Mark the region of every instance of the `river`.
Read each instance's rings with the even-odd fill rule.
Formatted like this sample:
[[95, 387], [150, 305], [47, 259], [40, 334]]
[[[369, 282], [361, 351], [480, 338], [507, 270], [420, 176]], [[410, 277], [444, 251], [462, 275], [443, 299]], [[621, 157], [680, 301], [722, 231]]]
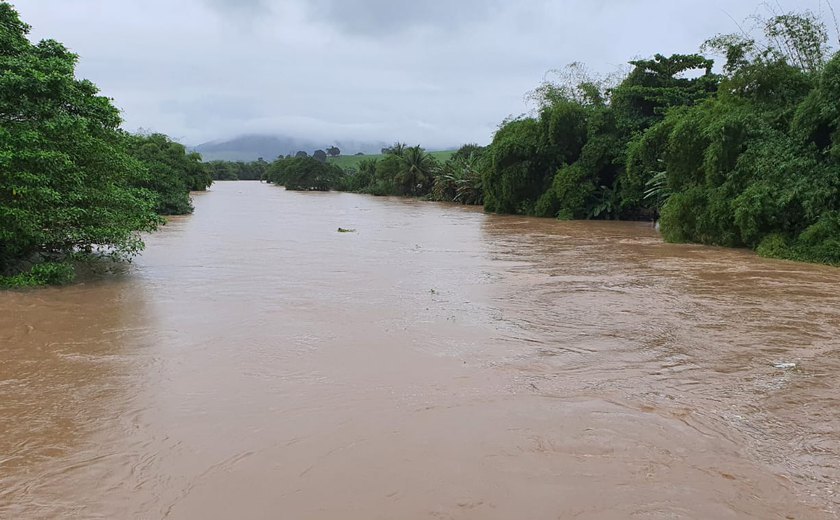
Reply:
[[837, 519], [840, 507], [840, 269], [761, 259], [746, 251], [663, 243], [651, 226], [641, 223], [567, 222], [485, 214], [478, 209], [400, 199], [333, 193], [294, 193], [258, 182], [219, 183], [195, 198], [196, 214], [177, 218], [147, 239], [147, 250], [127, 269], [62, 288], [0, 293], [0, 518], [7, 519], [451, 519]]

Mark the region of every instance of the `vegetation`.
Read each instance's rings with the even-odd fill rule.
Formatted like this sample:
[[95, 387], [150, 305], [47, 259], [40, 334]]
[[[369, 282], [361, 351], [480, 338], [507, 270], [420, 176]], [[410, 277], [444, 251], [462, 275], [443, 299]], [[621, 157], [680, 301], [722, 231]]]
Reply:
[[653, 160], [664, 173], [664, 185], [669, 195], [662, 205], [662, 230], [666, 239], [677, 242], [688, 241], [729, 246], [744, 246], [756, 249], [761, 255], [840, 265], [840, 104], [840, 53], [829, 59], [826, 31], [814, 16], [785, 14], [765, 20], [763, 40], [758, 41], [740, 36], [718, 37], [709, 41], [706, 46], [727, 56], [718, 94], [691, 108], [673, 110], [634, 147], [632, 155], [633, 170], [639, 176], [652, 169]]
[[666, 240], [754, 248], [762, 255], [840, 265], [840, 102], [840, 54], [832, 56], [825, 27], [812, 13], [775, 14], [761, 21], [762, 33], [754, 38], [743, 35], [721, 35], [707, 41], [702, 51], [726, 57], [720, 74], [714, 72], [714, 61], [703, 54], [656, 55], [651, 59], [631, 61], [629, 73], [618, 78], [592, 76], [579, 63], [559, 72], [560, 81], [545, 82], [529, 95], [536, 104], [535, 114], [504, 120], [487, 148], [469, 144], [440, 162], [419, 148], [398, 143], [383, 150], [382, 156], [343, 158], [347, 176], [340, 188], [377, 195], [406, 195], [485, 206], [486, 211], [572, 219], [659, 219]]
[[[334, 157], [331, 156], [328, 160], [330, 163], [335, 164], [345, 170], [358, 170], [362, 161], [371, 160], [379, 160], [383, 158], [385, 154], [367, 154], [345, 155]], [[428, 153], [434, 157], [439, 163], [445, 163], [455, 152], [452, 150], [444, 151], [429, 151]]]
[[155, 194], [155, 211], [162, 215], [178, 215], [191, 213], [193, 209], [189, 195], [189, 191], [205, 191], [213, 181], [210, 173], [201, 162], [201, 156], [196, 153], [187, 153], [184, 146], [170, 140], [167, 136], [160, 134], [127, 136], [129, 154], [141, 162], [145, 171], [138, 183], [138, 187], [146, 188]]
[[261, 158], [256, 161], [246, 162], [213, 161], [205, 164], [205, 167], [213, 180], [223, 181], [238, 180], [264, 180], [269, 164]]
[[378, 158], [363, 158], [358, 164], [358, 170], [349, 170], [341, 188], [345, 190], [376, 195], [427, 196], [432, 189], [440, 164], [436, 158], [419, 146], [409, 147], [402, 143], [396, 143], [391, 147], [383, 149], [383, 154]]
[[75, 79], [76, 56], [55, 40], [45, 40], [33, 45], [27, 38], [29, 28], [8, 3], [0, 3], [0, 288], [69, 282], [72, 278], [72, 259], [99, 254], [117, 260], [129, 259], [144, 247], [139, 232], [154, 230], [162, 221], [158, 213], [189, 212], [188, 188], [206, 188], [208, 181], [196, 156], [187, 155], [182, 147], [162, 136], [131, 136], [119, 130], [119, 112], [92, 82]]
[[268, 167], [264, 179], [271, 183], [284, 186], [287, 190], [310, 191], [327, 191], [339, 187], [344, 175], [343, 171], [338, 167], [312, 157], [303, 156], [279, 158]]
[[[719, 35], [706, 42], [699, 54], [661, 55], [630, 62], [630, 69], [621, 77], [599, 77], [575, 63], [529, 93], [536, 107], [532, 114], [503, 120], [487, 148], [470, 143], [456, 151], [434, 152], [397, 142], [377, 155], [343, 156], [336, 146], [267, 161], [201, 163], [201, 157], [161, 134], [131, 135], [120, 130], [119, 112], [89, 81], [75, 79], [76, 56], [50, 39], [34, 44], [27, 39], [29, 28], [10, 5], [0, 1], [0, 288], [70, 282], [73, 260], [94, 256], [129, 259], [144, 247], [139, 233], [156, 229], [164, 215], [191, 213], [190, 190], [204, 190], [215, 180], [263, 180], [294, 190], [339, 190], [484, 205], [486, 211], [568, 219], [659, 219], [666, 240], [754, 248], [760, 255], [840, 265], [840, 54], [833, 54], [825, 25], [811, 13], [772, 14], [761, 22], [759, 35]], [[724, 58], [718, 73], [707, 54]]]
[[[576, 63], [562, 74], [563, 82], [543, 84], [530, 95], [538, 104], [537, 115], [504, 121], [476, 167], [482, 172], [486, 210], [573, 219], [612, 219], [661, 218], [661, 229], [666, 240], [754, 248], [762, 255], [840, 265], [840, 103], [840, 55], [831, 56], [826, 29], [812, 13], [772, 15], [762, 22], [763, 33], [755, 38], [739, 35], [720, 35], [707, 42], [703, 50], [725, 56], [722, 74], [714, 74], [712, 60], [700, 55], [674, 55], [630, 62], [633, 70], [618, 82], [590, 77]], [[440, 192], [452, 197], [454, 180], [450, 174], [439, 177]]]

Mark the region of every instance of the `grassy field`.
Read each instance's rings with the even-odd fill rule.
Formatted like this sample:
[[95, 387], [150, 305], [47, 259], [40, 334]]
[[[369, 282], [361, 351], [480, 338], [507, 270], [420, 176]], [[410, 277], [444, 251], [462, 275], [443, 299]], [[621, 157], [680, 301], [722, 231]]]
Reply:
[[[344, 169], [355, 168], [362, 160], [369, 159], [378, 159], [382, 157], [381, 153], [373, 155], [353, 155], [341, 156], [334, 158], [329, 158], [328, 161], [339, 166]], [[434, 151], [428, 152], [440, 162], [442, 163], [449, 159], [455, 152], [455, 150], [448, 150], [444, 151]]]

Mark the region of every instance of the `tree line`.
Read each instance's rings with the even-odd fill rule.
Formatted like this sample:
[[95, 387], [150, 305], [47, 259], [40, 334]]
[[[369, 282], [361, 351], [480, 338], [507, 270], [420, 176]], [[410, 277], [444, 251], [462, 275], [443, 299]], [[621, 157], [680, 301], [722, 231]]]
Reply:
[[94, 258], [129, 259], [144, 247], [139, 233], [151, 231], [164, 223], [162, 216], [191, 213], [190, 190], [205, 190], [213, 180], [198, 154], [188, 153], [185, 147], [162, 134], [138, 135], [121, 131], [119, 110], [90, 81], [75, 79], [77, 56], [52, 39], [33, 43], [28, 40], [29, 28], [10, 4], [0, 1], [0, 287], [14, 287], [71, 282], [74, 275], [73, 263]]
[[[831, 51], [826, 25], [812, 13], [772, 14], [761, 19], [757, 34], [719, 35], [707, 41], [699, 54], [678, 54], [631, 61], [629, 72], [616, 78], [590, 75], [581, 64], [573, 64], [529, 94], [536, 105], [535, 113], [503, 120], [488, 147], [466, 145], [442, 165], [422, 148], [398, 143], [346, 172], [308, 157], [282, 158], [268, 166], [262, 179], [294, 189], [334, 189], [381, 195], [400, 195], [484, 205], [486, 211], [568, 219], [659, 219], [665, 240], [752, 248], [764, 256], [840, 265], [840, 55]], [[716, 73], [711, 55], [724, 57], [721, 71]]]

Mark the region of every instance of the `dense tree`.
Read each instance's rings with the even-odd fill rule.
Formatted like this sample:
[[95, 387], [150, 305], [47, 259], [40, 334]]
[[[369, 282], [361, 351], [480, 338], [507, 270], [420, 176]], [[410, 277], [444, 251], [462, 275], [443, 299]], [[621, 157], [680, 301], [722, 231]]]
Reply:
[[765, 255], [840, 264], [840, 163], [836, 151], [840, 112], [837, 101], [840, 91], [840, 55], [824, 63], [817, 58], [828, 54], [815, 48], [815, 42], [824, 42], [822, 29], [805, 30], [814, 19], [806, 16], [798, 20], [795, 14], [772, 19], [765, 25], [769, 36], [777, 37], [782, 26], [797, 28], [783, 33], [788, 40], [779, 50], [768, 46], [758, 53], [744, 37], [717, 37], [713, 45], [730, 45], [722, 50], [728, 60], [718, 95], [695, 107], [671, 111], [665, 119], [645, 134], [631, 150], [629, 166], [630, 172], [655, 172], [655, 191], [662, 192], [662, 230], [667, 240], [753, 247]]
[[160, 134], [126, 136], [129, 152], [144, 165], [147, 172], [137, 185], [156, 193], [156, 211], [162, 215], [187, 214], [193, 212], [189, 195], [189, 191], [204, 191], [212, 182], [211, 175], [201, 161], [200, 155], [195, 153], [187, 153], [185, 147]]
[[[126, 136], [119, 131], [120, 114], [107, 98], [100, 96], [94, 83], [74, 77], [77, 57], [56, 41], [45, 40], [33, 45], [27, 38], [28, 27], [8, 3], [0, 4], [0, 274], [15, 274], [35, 262], [65, 259], [73, 255], [98, 252], [117, 258], [129, 258], [144, 247], [137, 232], [153, 230], [160, 221], [154, 211], [155, 195], [140, 186], [148, 180], [148, 171], [141, 163], [126, 152]], [[32, 282], [65, 281], [69, 276], [68, 270], [44, 264], [23, 277]]]
[[452, 155], [451, 159], [458, 160], [466, 160], [471, 158], [476, 159], [480, 159], [482, 156], [486, 148], [473, 143], [463, 145]]
[[325, 151], [323, 150], [317, 149], [319, 150], [315, 150], [313, 154], [313, 158], [318, 161], [324, 163], [327, 161], [327, 155]]
[[431, 194], [433, 200], [461, 203], [471, 205], [481, 205], [484, 201], [483, 181], [480, 166], [483, 148], [476, 145], [464, 145], [444, 164], [435, 178]]
[[327, 191], [339, 187], [343, 181], [344, 173], [338, 166], [322, 162], [311, 157], [280, 158], [270, 165], [266, 174], [266, 180], [272, 183], [284, 186], [287, 190], [310, 191]]
[[419, 146], [409, 147], [402, 143], [397, 143], [385, 149], [387, 152], [379, 159], [367, 159], [360, 162], [357, 170], [349, 171], [341, 187], [346, 190], [367, 193], [375, 195], [397, 195], [422, 197], [428, 195], [434, 183], [435, 178], [441, 166], [434, 157]]
[[348, 172], [347, 178], [343, 188], [348, 191], [356, 192], [360, 192], [364, 191], [374, 184], [376, 176], [376, 169], [378, 161], [375, 157], [369, 159], [365, 159], [360, 162], [355, 170]]

